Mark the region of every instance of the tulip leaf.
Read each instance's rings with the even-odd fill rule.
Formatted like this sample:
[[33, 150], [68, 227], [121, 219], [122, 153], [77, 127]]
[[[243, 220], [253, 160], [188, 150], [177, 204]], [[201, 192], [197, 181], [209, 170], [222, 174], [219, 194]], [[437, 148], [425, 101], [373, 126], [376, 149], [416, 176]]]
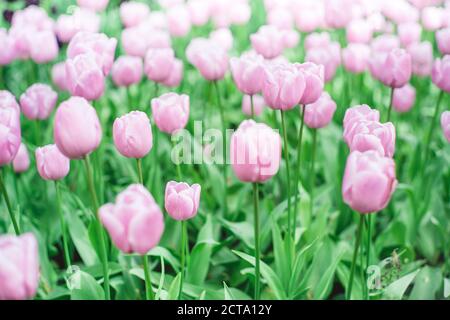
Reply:
[[72, 274], [70, 280], [69, 278], [71, 289], [71, 300], [104, 300], [104, 293], [103, 289], [92, 276], [87, 273], [80, 270], [78, 270]]
[[176, 277], [173, 280], [169, 288], [167, 300], [177, 300], [179, 296], [180, 289], [181, 283], [181, 273], [178, 273]]

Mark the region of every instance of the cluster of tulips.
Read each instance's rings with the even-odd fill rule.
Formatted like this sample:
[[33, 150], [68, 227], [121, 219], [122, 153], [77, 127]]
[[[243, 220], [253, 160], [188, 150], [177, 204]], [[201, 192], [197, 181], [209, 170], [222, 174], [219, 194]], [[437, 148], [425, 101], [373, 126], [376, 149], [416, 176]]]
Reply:
[[[222, 217], [228, 215], [228, 162], [238, 180], [253, 185], [254, 222], [254, 299], [261, 296], [260, 186], [275, 176], [284, 160], [285, 178], [282, 186], [287, 202], [284, 236], [291, 267], [297, 253], [299, 199], [302, 195], [299, 185], [308, 185], [312, 213], [315, 207], [315, 155], [320, 136], [318, 131], [328, 125], [339, 111], [343, 113], [343, 138], [349, 150], [342, 186], [342, 200], [360, 216], [346, 298], [351, 299], [356, 262], [364, 229], [368, 233], [365, 252], [368, 266], [370, 262], [371, 233], [374, 226], [373, 214], [386, 209], [397, 184], [395, 162], [396, 128], [391, 121], [391, 111], [408, 112], [414, 104], [417, 92], [410, 82], [411, 76], [430, 77], [440, 93], [432, 120], [424, 125], [429, 126], [423, 162], [424, 169], [431, 152], [431, 143], [439, 115], [445, 137], [450, 143], [450, 111], [440, 112], [440, 105], [445, 92], [450, 92], [450, 4], [439, 0], [383, 1], [341, 0], [305, 1], [298, 0], [264, 1], [267, 22], [247, 39], [252, 49], [230, 59], [235, 40], [230, 27], [247, 25], [252, 16], [251, 2], [244, 0], [217, 0], [159, 1], [160, 10], [153, 10], [144, 2], [122, 2], [119, 12], [123, 27], [120, 39], [123, 55], [117, 56], [118, 39], [100, 32], [100, 14], [108, 5], [108, 0], [77, 0], [77, 7], [53, 20], [43, 8], [32, 5], [14, 12], [9, 30], [0, 29], [0, 67], [8, 66], [14, 61], [31, 59], [39, 68], [58, 59], [60, 45], [67, 44], [65, 61], [52, 64], [51, 78], [58, 92], [46, 83], [33, 83], [17, 98], [7, 89], [0, 91], [0, 187], [15, 235], [0, 235], [0, 299], [27, 299], [35, 297], [39, 283], [38, 243], [33, 233], [22, 230], [3, 175], [9, 164], [17, 174], [30, 169], [30, 141], [35, 141], [35, 160], [37, 172], [43, 179], [54, 183], [66, 268], [73, 264], [67, 225], [62, 204], [61, 187], [73, 161], [83, 161], [95, 229], [97, 250], [102, 266], [105, 299], [111, 299], [110, 268], [107, 248], [110, 240], [123, 254], [135, 254], [142, 257], [147, 300], [161, 296], [152, 285], [149, 252], [158, 245], [164, 232], [165, 220], [162, 209], [145, 186], [142, 159], [152, 153], [154, 161], [158, 161], [158, 135], [172, 135], [187, 127], [190, 119], [190, 95], [182, 93], [186, 61], [215, 89], [223, 139], [222, 161], [223, 187]], [[189, 260], [188, 221], [196, 216], [200, 208], [201, 180], [189, 185], [180, 165], [176, 163], [177, 181], [166, 179], [164, 207], [169, 216], [180, 223], [181, 243], [180, 258], [181, 262], [179, 298], [183, 298], [183, 283]], [[112, 140], [118, 152], [125, 158], [134, 159], [138, 179], [118, 194], [112, 203], [100, 204], [94, 174], [102, 174], [102, 166], [92, 165], [91, 156], [105, 139]], [[365, 105], [352, 106], [338, 105], [326, 89], [343, 68], [345, 75], [350, 94], [357, 90], [354, 79], [366, 71], [391, 90], [390, 104], [382, 107], [381, 112]], [[125, 87], [130, 112], [116, 117], [110, 131], [100, 118], [97, 101], [109, 93], [109, 76], [115, 87]], [[232, 122], [226, 118], [231, 109], [223, 103], [223, 82], [229, 71], [236, 87], [242, 94], [242, 111], [246, 117], [227, 141], [226, 131]], [[183, 44], [183, 52], [179, 53], [172, 42], [188, 39], [189, 34], [209, 23], [216, 28], [206, 37], [194, 37]], [[53, 119], [53, 144], [41, 146], [41, 123], [48, 122], [57, 104]], [[139, 97], [150, 81], [154, 87], [152, 99], [139, 109], [131, 89], [137, 87]], [[305, 126], [309, 128], [312, 135], [311, 162], [302, 164]], [[433, 58], [433, 43], [421, 40], [422, 28], [436, 32], [436, 42], [442, 57]], [[287, 50], [302, 50], [304, 46], [304, 63], [290, 62], [282, 53]], [[21, 115], [36, 126], [34, 132], [22, 132]], [[274, 120], [269, 123], [259, 122], [265, 106], [269, 107]], [[295, 128], [289, 128], [287, 115], [292, 109], [298, 113]], [[296, 129], [295, 147], [289, 144], [288, 133]], [[335, 30], [339, 41], [333, 39], [331, 30]], [[104, 137], [103, 131], [112, 132], [112, 137]], [[59, 102], [64, 91], [68, 98]], [[7, 78], [0, 84], [6, 88]]]

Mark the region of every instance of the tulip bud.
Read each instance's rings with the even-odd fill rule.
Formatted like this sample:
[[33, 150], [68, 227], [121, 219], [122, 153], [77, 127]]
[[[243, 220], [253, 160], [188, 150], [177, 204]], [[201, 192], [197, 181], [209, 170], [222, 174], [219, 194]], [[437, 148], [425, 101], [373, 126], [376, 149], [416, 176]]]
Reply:
[[358, 74], [363, 72], [367, 70], [370, 58], [370, 49], [367, 45], [361, 44], [349, 44], [348, 47], [344, 48], [342, 52], [343, 63], [346, 70], [353, 73]]
[[19, 173], [21, 173], [27, 171], [30, 165], [30, 161], [28, 152], [27, 148], [25, 144], [21, 143], [18, 151], [13, 161], [13, 168], [14, 172]]
[[36, 162], [37, 169], [41, 177], [45, 180], [50, 180], [54, 181], [62, 179], [68, 175], [70, 168], [70, 159], [63, 155], [56, 145], [53, 144], [37, 148], [35, 152]]
[[264, 60], [262, 56], [258, 54], [252, 52], [248, 52], [243, 54], [240, 58], [232, 58], [230, 61], [231, 71], [236, 85], [241, 92], [249, 95], [253, 95], [261, 91], [264, 83], [264, 77], [265, 73], [264, 68]]
[[310, 104], [316, 102], [320, 97], [323, 91], [324, 85], [324, 67], [310, 62], [308, 62], [301, 64], [294, 64], [297, 68], [303, 75], [305, 82], [305, 89], [303, 94], [299, 102], [301, 104]]
[[431, 74], [433, 63], [433, 48], [431, 43], [427, 41], [423, 42], [415, 43], [408, 47], [407, 51], [411, 55], [412, 61], [412, 71], [415, 75], [422, 76], [428, 76]]
[[308, 51], [306, 55], [305, 61], [314, 63], [320, 65], [324, 65], [324, 79], [326, 83], [332, 80], [340, 63], [340, 47], [338, 43], [330, 43], [327, 47], [315, 48]]
[[56, 37], [53, 31], [47, 30], [45, 31], [36, 32], [30, 39], [30, 56], [33, 61], [39, 64], [47, 63], [57, 58], [59, 49]]
[[446, 111], [442, 113], [441, 118], [441, 125], [444, 135], [448, 142], [450, 142], [450, 111]]
[[180, 183], [173, 181], [167, 183], [165, 191], [165, 208], [168, 214], [174, 219], [178, 221], [188, 220], [196, 216], [199, 207], [201, 188], [200, 184], [194, 184], [190, 187], [187, 183], [181, 182]]
[[143, 64], [142, 60], [138, 57], [128, 56], [122, 56], [117, 59], [113, 65], [112, 70], [112, 78], [116, 86], [129, 86], [140, 82], [143, 74]]
[[374, 76], [385, 85], [392, 88], [398, 88], [402, 87], [408, 83], [411, 77], [412, 71], [412, 60], [410, 55], [405, 50], [401, 49], [394, 49], [389, 53], [381, 58], [381, 60], [376, 59], [371, 61], [371, 70]]
[[437, 59], [434, 63], [432, 71], [432, 80], [435, 85], [442, 90], [447, 91], [445, 92], [450, 92], [450, 55], [446, 55], [441, 59]]
[[22, 111], [27, 118], [33, 120], [35, 119], [44, 120], [48, 118], [53, 110], [56, 104], [58, 96], [56, 92], [49, 86], [45, 84], [34, 84], [27, 89], [20, 97], [20, 103]]
[[153, 118], [158, 128], [163, 132], [171, 134], [185, 127], [189, 118], [189, 111], [190, 107], [189, 102], [189, 96], [185, 95], [179, 95], [175, 93], [166, 93], [159, 97], [152, 99], [151, 104]]
[[395, 111], [400, 112], [400, 113], [407, 112], [412, 108], [415, 102], [416, 96], [416, 91], [414, 87], [409, 84], [408, 84], [401, 88], [394, 89], [394, 93], [393, 98], [392, 105]]
[[68, 91], [67, 83], [66, 79], [65, 64], [64, 62], [63, 62], [53, 65], [51, 72], [52, 82], [62, 91]]
[[77, 0], [77, 2], [78, 6], [92, 10], [97, 12], [105, 10], [109, 2], [109, 0]]
[[132, 27], [138, 25], [142, 22], [149, 16], [150, 10], [149, 6], [144, 3], [133, 1], [128, 2], [123, 2], [120, 6], [120, 17], [122, 22], [125, 27]]
[[18, 108], [12, 107], [3, 107], [0, 98], [0, 166], [2, 166], [11, 163], [15, 158], [20, 146], [21, 142], [20, 114]]
[[171, 74], [172, 69], [175, 61], [174, 51], [170, 48], [163, 48], [159, 49], [149, 49], [146, 54], [145, 59], [145, 65], [144, 69], [147, 76], [150, 80], [157, 82], [162, 82], [168, 79]]
[[369, 22], [365, 21], [367, 20], [357, 19], [359, 20], [352, 20], [347, 26], [346, 31], [347, 37], [347, 41], [350, 43], [361, 43], [365, 44], [369, 43], [372, 38], [372, 34], [373, 32], [372, 27]]
[[204, 78], [210, 81], [219, 80], [223, 78], [228, 68], [228, 56], [226, 50], [215, 42], [209, 39], [197, 38], [191, 41], [186, 50], [186, 55], [189, 62], [196, 67]]
[[11, 36], [9, 35], [8, 34], [6, 30], [2, 28], [0, 28], [0, 48], [2, 48], [2, 50], [0, 50], [0, 66], [7, 65], [11, 63], [14, 59], [15, 57], [14, 42]]
[[440, 51], [442, 55], [449, 55], [450, 53], [450, 28], [445, 28], [447, 29], [443, 29], [436, 32], [436, 40], [438, 45], [439, 51]]
[[307, 104], [304, 108], [304, 120], [306, 125], [310, 128], [318, 129], [327, 126], [331, 121], [336, 109], [336, 104], [331, 97], [327, 92], [323, 92], [318, 100], [311, 104]]
[[208, 21], [210, 17], [211, 9], [210, 1], [208, 0], [191, 0], [187, 2], [187, 8], [189, 12], [190, 16], [190, 19], [193, 25], [197, 26], [201, 26], [205, 25]]
[[209, 39], [217, 44], [217, 45], [222, 46], [225, 51], [228, 51], [232, 49], [233, 45], [233, 35], [229, 28], [221, 28], [211, 32], [209, 36]]
[[167, 20], [170, 34], [175, 37], [184, 37], [190, 32], [191, 28], [191, 23], [189, 11], [185, 5], [179, 4], [181, 5], [176, 5], [168, 9], [166, 13]]
[[379, 121], [380, 117], [379, 111], [371, 108], [366, 105], [355, 106], [350, 108], [346, 110], [345, 115], [343, 121], [344, 134], [343, 135], [345, 141], [348, 145], [350, 142], [345, 138], [350, 135], [356, 124], [362, 121]]
[[173, 65], [172, 69], [169, 76], [162, 83], [164, 86], [169, 87], [175, 87], [179, 86], [182, 80], [183, 76], [183, 63], [180, 59], [175, 59]]
[[419, 23], [413, 22], [409, 23], [404, 23], [399, 25], [398, 28], [398, 34], [400, 42], [405, 48], [414, 43], [420, 42], [422, 30], [422, 26]]
[[259, 28], [258, 32], [251, 35], [250, 38], [253, 49], [267, 59], [272, 59], [277, 57], [281, 55], [284, 49], [284, 40], [283, 33], [277, 27], [269, 25], [264, 25]]

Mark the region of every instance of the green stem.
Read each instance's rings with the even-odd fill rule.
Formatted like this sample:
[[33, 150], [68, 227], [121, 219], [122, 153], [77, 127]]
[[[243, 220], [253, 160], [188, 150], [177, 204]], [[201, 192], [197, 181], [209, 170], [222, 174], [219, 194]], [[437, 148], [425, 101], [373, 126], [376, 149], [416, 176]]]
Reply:
[[394, 88], [391, 88], [390, 101], [388, 109], [387, 118], [387, 122], [389, 122], [391, 117], [392, 106], [393, 104]]
[[126, 88], [128, 102], [128, 106], [127, 110], [132, 110], [134, 108], [133, 103], [133, 98], [131, 92], [131, 87], [129, 86], [127, 87]]
[[95, 225], [97, 236], [100, 242], [100, 258], [102, 262], [102, 266], [104, 278], [104, 286], [105, 296], [107, 300], [110, 300], [109, 272], [107, 252], [106, 251], [106, 241], [103, 230], [100, 220], [98, 211], [99, 207], [99, 204], [95, 188], [94, 183], [92, 168], [90, 162], [88, 154], [84, 160], [84, 161], [88, 183], [88, 186], [95, 215]]
[[259, 218], [259, 192], [257, 183], [253, 183], [253, 191], [254, 213], [254, 227], [255, 249], [255, 300], [260, 300], [260, 246], [259, 223], [260, 225]]
[[181, 247], [181, 278], [179, 296], [178, 295], [179, 300], [181, 299], [182, 295], [183, 288], [183, 284], [187, 267], [186, 262], [186, 253], [188, 245], [187, 228], [187, 223], [185, 220], [181, 221], [182, 236]]
[[286, 126], [285, 114], [284, 111], [280, 110], [281, 115], [282, 125], [284, 144], [283, 148], [285, 154], [286, 172], [287, 181], [286, 182], [287, 195], [288, 205], [288, 234], [289, 248], [291, 248], [290, 244], [291, 242], [292, 237], [291, 222], [291, 202], [290, 181], [290, 170], [289, 159], [288, 142]]
[[4, 197], [7, 208], [15, 231], [16, 235], [20, 235], [20, 230], [14, 214], [12, 208], [12, 207], [4, 181], [3, 174], [3, 167], [0, 167], [0, 190], [2, 193]]
[[138, 181], [138, 182], [143, 185], [144, 185], [144, 182], [142, 168], [142, 160], [141, 158], [137, 158], [136, 160], [137, 164]]
[[314, 202], [315, 172], [315, 161], [316, 157], [317, 139], [317, 129], [312, 129], [312, 134], [313, 138], [312, 145], [311, 165], [310, 176], [310, 199], [311, 197], [310, 205], [311, 215], [313, 214]]
[[71, 262], [69, 248], [68, 243], [67, 230], [63, 210], [62, 212], [61, 198], [60, 185], [59, 181], [55, 181], [56, 198], [57, 206], [57, 212], [59, 216], [63, 241], [64, 254], [66, 265], [67, 268], [71, 266]]
[[[372, 234], [371, 236], [372, 222], [372, 214], [369, 214], [367, 217], [367, 234], [366, 253], [366, 273], [368, 269], [368, 268], [370, 265], [371, 240]], [[367, 294], [366, 299], [369, 299], [369, 295], [367, 290]]]
[[[182, 180], [182, 175], [181, 166], [179, 160], [178, 154], [177, 153], [176, 161], [175, 166], [176, 164], [177, 176], [180, 183]], [[172, 144], [175, 149], [175, 145], [176, 145], [174, 140], [172, 140]]]
[[253, 120], [255, 116], [254, 111], [254, 104], [253, 95], [250, 95], [251, 112], [251, 117]]
[[297, 151], [297, 164], [294, 189], [295, 194], [294, 213], [293, 225], [294, 235], [294, 239], [295, 241], [296, 223], [297, 221], [296, 216], [298, 212], [297, 209], [298, 208], [299, 194], [298, 186], [300, 179], [300, 169], [301, 159], [302, 143], [304, 127], [304, 118], [305, 114], [304, 109], [307, 108], [305, 104], [302, 109], [300, 106], [300, 113], [301, 121], [298, 138]]
[[422, 172], [424, 172], [425, 167], [429, 157], [431, 141], [439, 112], [440, 105], [444, 95], [444, 91], [442, 89], [439, 94], [432, 120], [430, 126], [426, 139], [425, 156], [425, 160], [424, 160]]
[[346, 300], [350, 300], [351, 298], [354, 274], [356, 265], [356, 261], [360, 244], [361, 240], [361, 236], [363, 227], [364, 219], [364, 215], [360, 215], [360, 220], [357, 231], [356, 239], [353, 256], [350, 274], [346, 295]]
[[149, 266], [149, 261], [148, 255], [142, 255], [144, 274], [145, 280], [146, 296], [146, 300], [153, 300], [155, 299], [151, 281], [151, 274]]

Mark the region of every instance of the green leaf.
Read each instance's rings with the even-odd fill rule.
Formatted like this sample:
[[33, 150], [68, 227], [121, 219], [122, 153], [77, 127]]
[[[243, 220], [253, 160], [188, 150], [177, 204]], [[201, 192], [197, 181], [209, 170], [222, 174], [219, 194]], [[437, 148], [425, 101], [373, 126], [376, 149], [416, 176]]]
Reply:
[[450, 298], [450, 279], [446, 278], [444, 280], [444, 298], [446, 298], [446, 300], [449, 296]]
[[277, 223], [273, 222], [272, 225], [272, 234], [274, 251], [275, 263], [275, 269], [277, 274], [280, 275], [281, 281], [285, 289], [288, 288], [289, 279], [291, 275], [290, 271], [290, 267], [288, 257], [289, 252], [287, 251], [282, 238], [281, 233], [278, 227]]
[[432, 300], [436, 299], [436, 294], [441, 286], [442, 282], [442, 274], [438, 268], [433, 268], [426, 266], [420, 270], [420, 271], [417, 275], [414, 282], [415, 283], [409, 299], [414, 300]]
[[84, 263], [88, 266], [94, 265], [99, 263], [96, 253], [88, 239], [89, 239], [88, 232], [85, 226], [77, 214], [73, 212], [73, 214], [66, 214], [67, 223], [71, 239]]
[[71, 300], [104, 300], [104, 293], [103, 289], [91, 275], [85, 272], [78, 270], [72, 275], [70, 280], [72, 288], [71, 293]]
[[173, 280], [169, 288], [168, 295], [168, 300], [176, 300], [178, 299], [181, 283], [181, 273], [178, 273], [176, 277]]
[[420, 270], [416, 270], [416, 271], [406, 275], [390, 284], [385, 290], [382, 296], [386, 299], [394, 299], [401, 300], [406, 291], [409, 286], [415, 278], [417, 274], [418, 274]]
[[235, 297], [234, 299], [233, 295], [225, 282], [223, 282], [224, 288], [224, 299], [227, 300], [235, 300]]
[[341, 250], [334, 262], [328, 267], [317, 285], [314, 289], [314, 299], [320, 300], [326, 298], [329, 292], [333, 282], [334, 276], [337, 266], [341, 260], [344, 253], [344, 252], [345, 251]]

